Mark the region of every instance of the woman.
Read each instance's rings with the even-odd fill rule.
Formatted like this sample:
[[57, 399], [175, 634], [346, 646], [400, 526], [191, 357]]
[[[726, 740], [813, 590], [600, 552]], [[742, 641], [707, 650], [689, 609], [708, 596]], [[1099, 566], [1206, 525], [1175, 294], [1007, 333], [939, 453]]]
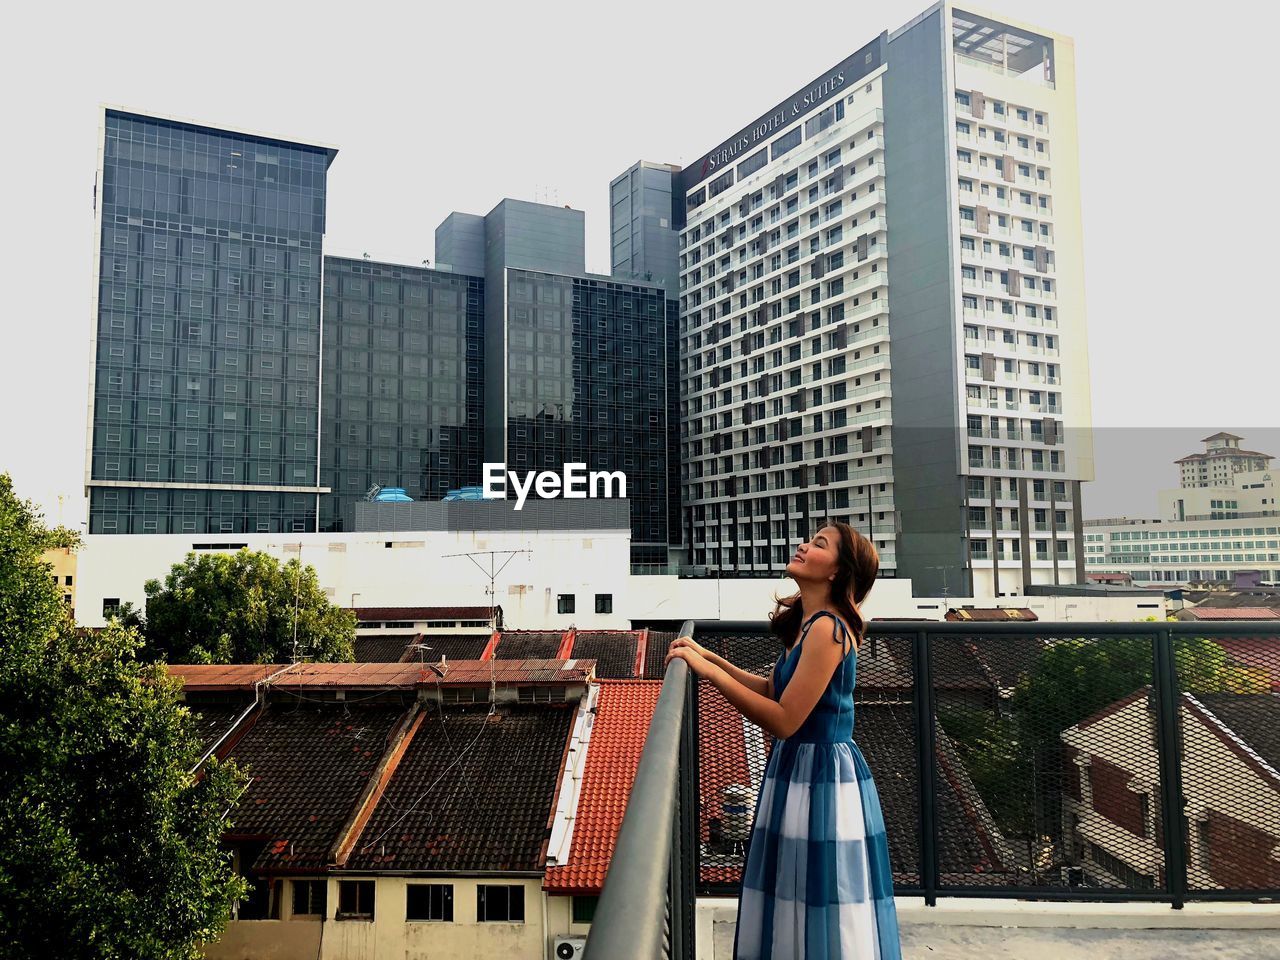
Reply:
[[864, 757], [852, 739], [857, 649], [866, 626], [859, 609], [878, 573], [878, 555], [873, 545], [844, 522], [829, 522], [797, 550], [786, 571], [800, 589], [795, 595], [777, 601], [770, 627], [786, 646], [768, 679], [747, 672], [683, 636], [672, 643], [666, 659], [684, 658], [695, 675], [713, 684], [742, 715], [777, 738], [767, 764], [756, 807], [745, 867], [735, 935], [734, 960], [825, 960], [901, 960], [887, 844], [878, 796]]

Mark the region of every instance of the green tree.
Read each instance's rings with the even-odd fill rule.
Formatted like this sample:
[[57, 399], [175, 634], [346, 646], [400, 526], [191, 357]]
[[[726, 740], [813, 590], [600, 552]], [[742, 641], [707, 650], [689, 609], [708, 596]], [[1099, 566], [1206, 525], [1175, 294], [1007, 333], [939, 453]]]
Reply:
[[297, 658], [318, 661], [350, 661], [354, 658], [355, 614], [330, 603], [312, 567], [302, 567], [296, 558], [283, 565], [272, 555], [243, 549], [233, 554], [188, 554], [183, 562], [174, 565], [163, 581], [153, 580], [146, 583], [145, 633], [150, 657], [174, 663], [288, 663], [295, 658], [295, 616]]
[[74, 628], [40, 554], [63, 534], [46, 529], [31, 505], [15, 497], [9, 475], [0, 473], [0, 771], [0, 940], [7, 958], [192, 958], [200, 955], [199, 943], [218, 937], [234, 900], [244, 893], [221, 841], [228, 815], [245, 782], [233, 765], [213, 764], [194, 774], [202, 750], [192, 717], [179, 701], [179, 686], [159, 665], [142, 663], [136, 656], [142, 638], [118, 624], [94, 633]]

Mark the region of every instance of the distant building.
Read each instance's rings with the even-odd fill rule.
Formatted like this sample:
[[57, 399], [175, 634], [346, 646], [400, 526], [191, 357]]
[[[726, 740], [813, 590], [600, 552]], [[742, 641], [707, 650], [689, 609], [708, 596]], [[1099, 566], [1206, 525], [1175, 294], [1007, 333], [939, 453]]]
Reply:
[[77, 564], [77, 551], [68, 547], [57, 547], [46, 550], [42, 556], [43, 561], [50, 564], [52, 580], [74, 620], [75, 615]]
[[639, 564], [666, 564], [669, 545], [679, 542], [678, 499], [668, 488], [678, 474], [673, 382], [676, 314], [659, 282], [592, 275], [585, 272], [585, 218], [581, 211], [507, 198], [483, 216], [454, 212], [436, 230], [436, 259], [458, 271], [484, 277], [484, 459], [524, 475], [527, 471], [562, 470], [567, 462], [585, 463], [587, 470], [622, 471], [626, 477], [632, 529], [631, 560]]
[[[1182, 694], [1179, 701], [1184, 808], [1189, 834], [1188, 886], [1195, 891], [1247, 887], [1272, 888], [1280, 885], [1280, 772], [1280, 744], [1274, 734], [1280, 723], [1280, 696], [1262, 691], [1255, 693]], [[1143, 688], [1067, 729], [1061, 735], [1067, 757], [1063, 810], [1063, 831], [1071, 862], [1081, 867], [1087, 886], [1157, 889], [1166, 883], [1158, 756], [1152, 745], [1156, 742], [1156, 715], [1149, 702], [1151, 691]], [[1270, 655], [1273, 668], [1276, 660], [1274, 647]]]
[[1093, 474], [1075, 101], [1077, 63], [1071, 38], [1039, 27], [938, 2], [896, 30], [865, 39], [786, 99], [740, 113], [748, 123], [707, 144], [711, 149], [683, 168], [636, 163], [611, 182], [611, 250], [614, 275], [678, 281], [682, 516], [690, 562], [730, 575], [776, 577], [813, 524], [830, 515], [847, 520], [876, 542], [883, 575], [911, 578], [923, 594], [1007, 595], [1035, 584], [1084, 582], [1079, 486]]
[[1181, 458], [1177, 462], [1181, 469], [1181, 487], [1186, 488], [1195, 488], [1237, 485], [1235, 478], [1236, 473], [1269, 470], [1273, 456], [1240, 448], [1241, 437], [1227, 432], [1218, 432], [1202, 440], [1206, 448], [1204, 452], [1191, 454]]
[[315, 531], [320, 487], [318, 473], [320, 414], [321, 286], [327, 171], [336, 149], [106, 107], [103, 113], [95, 210], [98, 224], [86, 485], [89, 534], [188, 534]]
[[321, 482], [332, 491], [320, 500], [321, 531], [351, 530], [353, 505], [374, 486], [401, 488], [410, 499], [442, 499], [450, 489], [480, 480], [483, 449], [484, 330], [484, 277], [359, 259], [325, 257], [325, 323], [320, 458]]
[[1084, 521], [1084, 545], [1088, 576], [1126, 575], [1137, 585], [1208, 583], [1234, 583], [1246, 576], [1255, 583], [1280, 583], [1280, 495], [1269, 455], [1240, 449], [1238, 436], [1221, 432], [1205, 438], [1206, 452], [1179, 459], [1182, 486], [1158, 491], [1158, 518], [1150, 519], [1120, 517]]

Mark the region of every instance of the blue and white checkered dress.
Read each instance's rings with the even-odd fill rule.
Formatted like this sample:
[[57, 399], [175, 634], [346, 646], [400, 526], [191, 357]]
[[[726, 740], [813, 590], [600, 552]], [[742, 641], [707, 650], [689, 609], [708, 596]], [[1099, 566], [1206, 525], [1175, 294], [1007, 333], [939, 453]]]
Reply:
[[[887, 840], [878, 794], [864, 757], [852, 738], [857, 653], [850, 649], [809, 717], [795, 734], [774, 744], [762, 781], [746, 858], [735, 936], [734, 960], [900, 960], [901, 955]], [[779, 698], [795, 670], [809, 626], [820, 616], [833, 616], [838, 643], [846, 634], [839, 619], [824, 611], [809, 619], [792, 649], [781, 656], [774, 672], [774, 695]]]

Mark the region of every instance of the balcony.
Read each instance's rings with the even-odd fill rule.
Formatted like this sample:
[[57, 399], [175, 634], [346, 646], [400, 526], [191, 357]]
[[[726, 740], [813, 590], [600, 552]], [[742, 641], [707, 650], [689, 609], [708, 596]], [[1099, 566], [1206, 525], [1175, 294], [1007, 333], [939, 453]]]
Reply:
[[[1280, 720], [1280, 631], [1254, 623], [1224, 626], [1187, 623], [872, 623], [859, 653], [854, 736], [873, 771], [883, 811], [906, 956], [1269, 956], [1280, 914], [1270, 901], [1280, 896], [1280, 876], [1272, 850], [1280, 841], [1280, 802], [1274, 785], [1257, 779], [1276, 750], [1269, 733]], [[728, 958], [755, 798], [773, 741], [740, 717], [716, 690], [675, 660], [666, 673], [585, 949], [590, 960], [671, 957], [697, 957]], [[781, 651], [762, 622], [685, 623], [682, 631], [752, 674], [767, 676]], [[1098, 953], [1099, 937], [1073, 928], [1093, 926], [1104, 912], [1120, 927], [1222, 926], [1204, 915], [1209, 906], [1239, 923], [1271, 930], [1199, 932], [1194, 947], [1177, 931], [1116, 931], [1108, 953]], [[1133, 950], [1164, 937], [1168, 949]]]

